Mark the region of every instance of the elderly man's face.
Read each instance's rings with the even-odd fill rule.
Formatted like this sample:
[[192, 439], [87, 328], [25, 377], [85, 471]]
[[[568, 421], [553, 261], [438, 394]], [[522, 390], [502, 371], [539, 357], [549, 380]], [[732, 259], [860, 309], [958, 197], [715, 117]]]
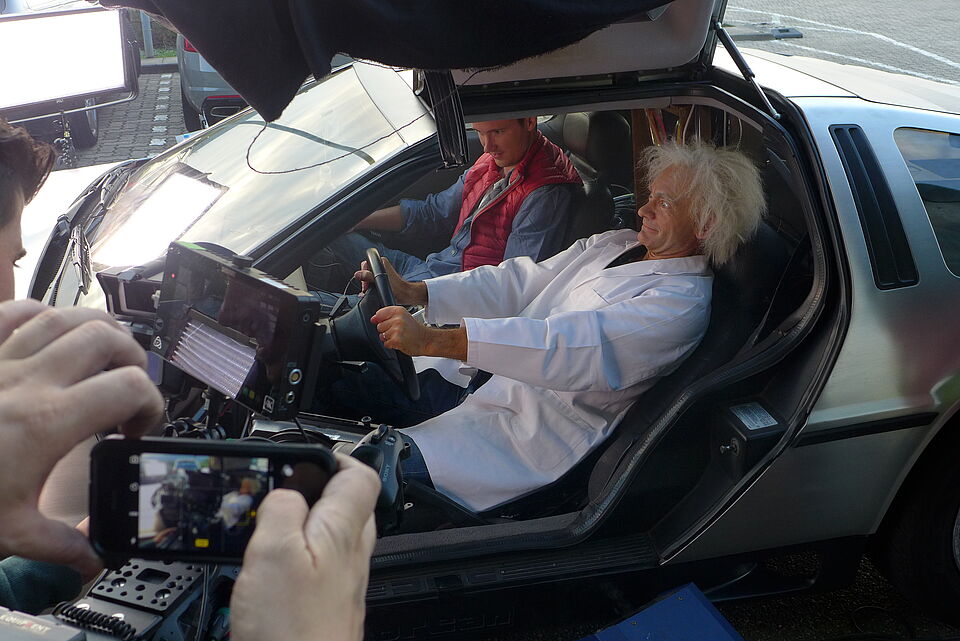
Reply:
[[670, 166], [651, 182], [649, 200], [637, 211], [642, 220], [638, 239], [647, 249], [647, 258], [673, 258], [694, 255], [700, 253], [700, 240], [686, 199], [681, 197], [685, 183], [684, 171]]
[[498, 167], [510, 169], [519, 163], [523, 158], [533, 141], [537, 124], [535, 118], [525, 118], [478, 122], [473, 124], [473, 128], [477, 131], [485, 153], [490, 153]]

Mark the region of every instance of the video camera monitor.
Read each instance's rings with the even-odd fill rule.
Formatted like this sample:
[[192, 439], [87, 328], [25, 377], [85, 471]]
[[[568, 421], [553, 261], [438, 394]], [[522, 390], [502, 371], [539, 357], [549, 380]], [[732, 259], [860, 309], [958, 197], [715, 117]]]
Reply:
[[[192, 243], [176, 242], [168, 250], [155, 323], [152, 350], [169, 363], [253, 411], [278, 420], [295, 417], [302, 402], [311, 400], [317, 377], [316, 372], [309, 369], [311, 346], [322, 307], [319, 299], [248, 265], [251, 259], [240, 256], [226, 257]], [[315, 369], [320, 363], [313, 359]]]

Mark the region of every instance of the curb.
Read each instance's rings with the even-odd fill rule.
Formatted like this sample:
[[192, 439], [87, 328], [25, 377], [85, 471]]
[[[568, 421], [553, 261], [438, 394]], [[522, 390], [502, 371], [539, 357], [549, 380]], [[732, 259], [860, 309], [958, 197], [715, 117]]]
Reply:
[[162, 59], [146, 59], [141, 61], [141, 73], [146, 74], [166, 73], [177, 72], [179, 69], [175, 58], [171, 61], [167, 58]]

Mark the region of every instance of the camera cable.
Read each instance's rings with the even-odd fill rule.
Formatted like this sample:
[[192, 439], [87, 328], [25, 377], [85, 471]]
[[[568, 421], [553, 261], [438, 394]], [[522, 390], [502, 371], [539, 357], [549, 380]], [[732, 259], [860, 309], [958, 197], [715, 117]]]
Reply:
[[205, 618], [209, 593], [209, 585], [211, 574], [216, 577], [216, 572], [218, 565], [213, 565], [213, 571], [212, 573], [210, 564], [203, 564], [202, 587], [199, 612], [197, 622], [195, 641], [202, 641], [202, 638], [205, 625]]
[[307, 435], [298, 417], [294, 415], [293, 419], [302, 437], [304, 445], [310, 443], [310, 440]]

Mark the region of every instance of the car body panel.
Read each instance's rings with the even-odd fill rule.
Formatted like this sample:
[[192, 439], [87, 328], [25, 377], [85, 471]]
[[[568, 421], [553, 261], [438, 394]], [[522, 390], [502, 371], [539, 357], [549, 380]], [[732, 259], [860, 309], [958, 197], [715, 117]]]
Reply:
[[[953, 318], [960, 295], [960, 280], [947, 269], [919, 194], [892, 134], [900, 126], [960, 133], [960, 117], [914, 109], [881, 106], [858, 99], [802, 98], [796, 100], [811, 126], [836, 208], [852, 287], [851, 319], [843, 345], [820, 397], [794, 443], [718, 519], [670, 561], [681, 562], [732, 553], [747, 546], [755, 549], [774, 548], [823, 539], [874, 533], [908, 473], [930, 440], [955, 412], [960, 399], [960, 337], [943, 332], [945, 319]], [[919, 285], [885, 290], [877, 289], [855, 202], [829, 126], [852, 123], [861, 125], [882, 165], [920, 274]], [[746, 532], [742, 525], [763, 514], [762, 527]], [[890, 431], [869, 434], [871, 424]]]
[[[928, 112], [897, 108], [886, 108], [867, 103], [856, 108], [856, 121], [864, 130], [884, 170], [921, 278], [917, 286], [883, 290], [876, 289], [864, 235], [857, 215], [839, 216], [853, 289], [851, 328], [827, 385], [812, 414], [804, 433], [916, 411], [946, 411], [959, 399], [947, 384], [960, 365], [959, 345], [944, 345], [943, 319], [951, 317], [960, 293], [960, 281], [947, 269], [917, 189], [892, 135], [901, 126], [960, 133], [960, 118]], [[855, 213], [857, 207], [849, 190], [842, 163], [828, 128], [832, 124], [843, 124], [851, 115], [837, 101], [798, 100], [810, 121], [838, 210]]]
[[73, 169], [65, 169], [52, 172], [37, 195], [24, 209], [21, 220], [23, 243], [27, 253], [19, 262], [19, 268], [15, 273], [16, 292], [18, 297], [24, 297], [28, 290], [33, 273], [39, 261], [50, 233], [59, 216], [65, 214], [78, 195], [99, 176], [111, 169], [119, 163], [108, 163]]
[[[806, 96], [835, 97], [854, 97], [854, 94], [835, 84], [826, 81], [808, 73], [783, 66], [778, 60], [763, 57], [761, 51], [749, 49], [741, 49], [742, 54], [749, 57], [750, 67], [758, 77], [763, 80], [765, 86], [775, 90], [787, 97], [793, 98]], [[719, 45], [716, 49], [713, 61], [714, 67], [724, 70], [736, 76], [742, 75], [727, 51]]]
[[[781, 72], [762, 76], [764, 85], [791, 97], [796, 96], [810, 95], [796, 89], [791, 81], [795, 76], [784, 74], [783, 68], [795, 71], [837, 86], [868, 101], [890, 105], [960, 114], [960, 86], [904, 74], [900, 74], [853, 65], [842, 64], [824, 60], [799, 56], [792, 56], [751, 49], [743, 49], [753, 60], [770, 62], [780, 67]], [[755, 72], [760, 63], [755, 64]]]

